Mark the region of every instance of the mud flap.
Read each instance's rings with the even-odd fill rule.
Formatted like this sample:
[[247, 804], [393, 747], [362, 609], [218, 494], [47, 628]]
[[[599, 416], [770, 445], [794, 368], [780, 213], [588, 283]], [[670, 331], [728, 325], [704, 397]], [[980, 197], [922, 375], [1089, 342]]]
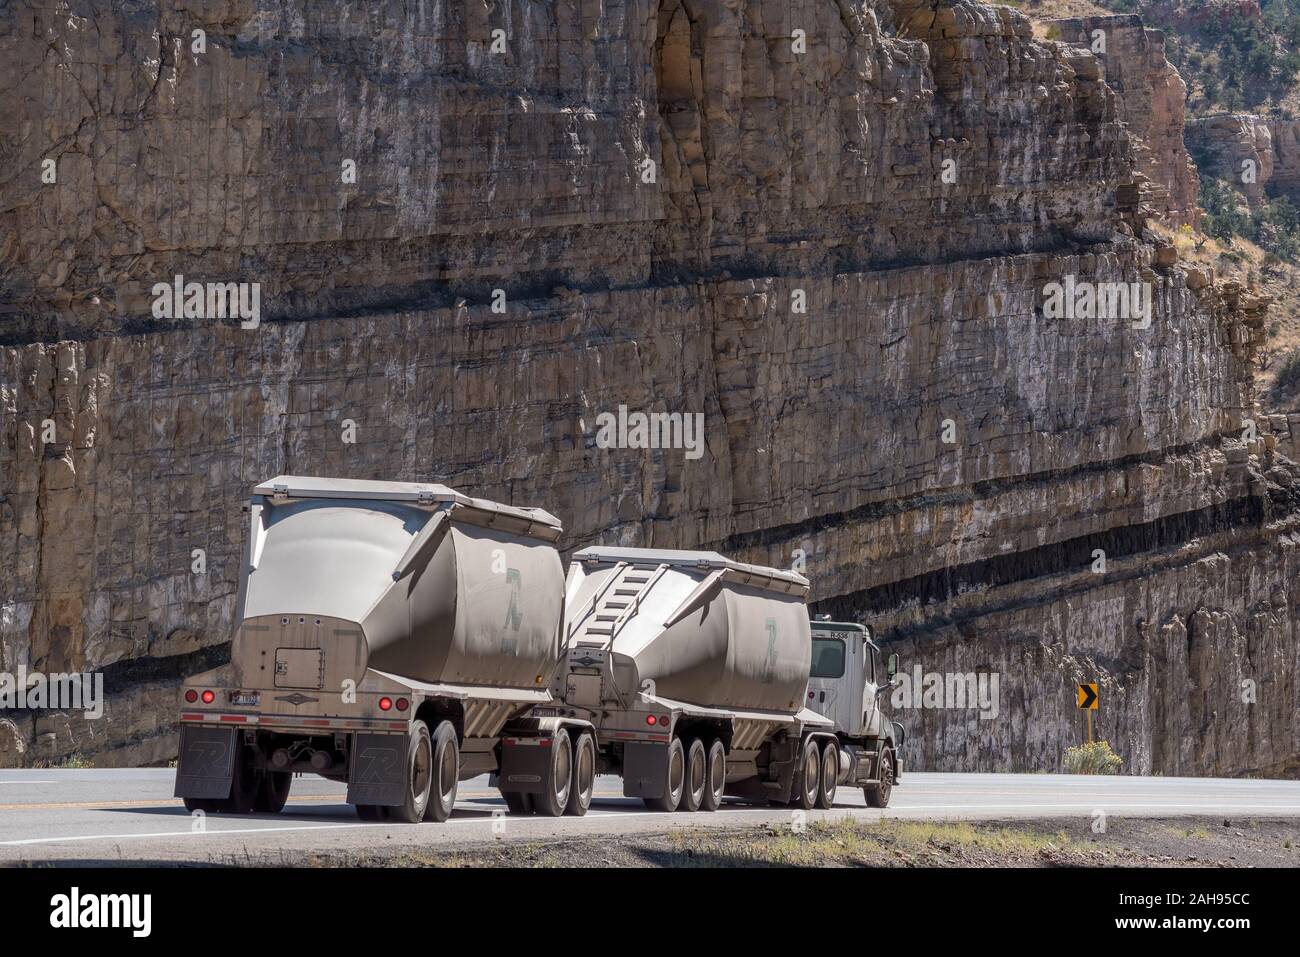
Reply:
[[667, 787], [668, 744], [640, 742], [629, 742], [623, 746], [623, 792], [625, 796], [655, 798], [663, 795]]
[[398, 806], [403, 803], [406, 785], [406, 764], [409, 740], [403, 735], [356, 734], [354, 743], [347, 795], [347, 802], [356, 805]]
[[230, 795], [234, 760], [237, 742], [236, 728], [187, 725], [182, 727], [174, 794], [178, 797], [197, 799], [224, 799]]
[[501, 764], [498, 787], [503, 793], [508, 792], [540, 794], [544, 791], [546, 774], [552, 757], [550, 738], [519, 738], [515, 744], [503, 743], [501, 751]]

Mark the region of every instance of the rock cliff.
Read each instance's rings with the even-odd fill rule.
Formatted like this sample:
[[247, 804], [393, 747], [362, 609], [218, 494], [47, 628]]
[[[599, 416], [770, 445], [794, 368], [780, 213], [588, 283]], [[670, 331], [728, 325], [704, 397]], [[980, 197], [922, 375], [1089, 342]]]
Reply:
[[[595, 542], [720, 549], [745, 560], [804, 568], [819, 611], [868, 619], [909, 667], [1002, 674], [1000, 719], [954, 710], [905, 712], [913, 768], [1053, 769], [1078, 734], [1072, 682], [1096, 676], [1105, 688], [1099, 726], [1134, 771], [1295, 774], [1300, 748], [1300, 589], [1296, 584], [1297, 473], [1254, 403], [1251, 366], [1268, 304], [1186, 266], [1145, 231], [1153, 170], [1180, 176], [1163, 111], [1172, 82], [1150, 48], [1118, 94], [1107, 63], [1073, 43], [1040, 40], [1020, 12], [963, 0], [563, 0], [376, 2], [361, 10], [287, 0], [121, 5], [75, 0], [0, 9], [1, 154], [0, 360], [0, 669], [103, 670], [111, 699], [104, 721], [51, 712], [0, 716], [0, 765], [86, 754], [107, 765], [166, 760], [175, 750], [172, 689], [178, 676], [221, 661], [229, 636], [248, 488], [276, 472], [444, 481], [479, 495], [549, 508], [566, 522], [566, 550]], [[618, 408], [705, 414], [704, 454], [597, 447], [595, 415]], [[154, 314], [152, 288], [174, 278], [260, 284], [261, 324]], [[1045, 307], [1046, 288], [1065, 281], [1149, 289], [1151, 320]], [[41, 182], [44, 158], [55, 158], [56, 183]]]

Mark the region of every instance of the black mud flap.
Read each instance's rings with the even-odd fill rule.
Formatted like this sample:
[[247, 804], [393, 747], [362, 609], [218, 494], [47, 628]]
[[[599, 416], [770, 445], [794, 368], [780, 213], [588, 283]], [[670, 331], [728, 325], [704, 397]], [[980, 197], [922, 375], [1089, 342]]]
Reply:
[[503, 744], [501, 750], [501, 765], [497, 787], [503, 792], [539, 794], [544, 792], [545, 778], [552, 755], [551, 742], [549, 738], [534, 737], [517, 739], [515, 744]]
[[357, 805], [399, 806], [405, 798], [408, 739], [402, 735], [356, 734], [348, 785], [347, 802]]
[[663, 795], [667, 787], [667, 774], [669, 745], [644, 742], [629, 742], [624, 745], [623, 760], [623, 792], [625, 796], [658, 798]]
[[182, 726], [174, 795], [178, 797], [198, 799], [224, 799], [230, 795], [232, 780], [233, 762], [237, 746], [237, 728], [187, 725]]

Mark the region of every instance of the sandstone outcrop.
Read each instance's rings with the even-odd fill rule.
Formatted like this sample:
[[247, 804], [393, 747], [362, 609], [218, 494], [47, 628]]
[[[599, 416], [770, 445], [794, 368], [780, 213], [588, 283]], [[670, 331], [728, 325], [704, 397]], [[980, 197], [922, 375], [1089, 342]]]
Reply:
[[[104, 764], [163, 760], [174, 746], [170, 691], [179, 676], [219, 663], [228, 643], [248, 488], [276, 472], [441, 481], [499, 500], [546, 505], [566, 522], [566, 550], [593, 543], [716, 548], [750, 561], [805, 568], [818, 611], [856, 615], [926, 670], [998, 668], [1004, 684], [1001, 721], [950, 711], [905, 713], [913, 768], [1052, 769], [1076, 732], [1072, 682], [1086, 673], [1107, 688], [1099, 727], [1136, 771], [1292, 774], [1300, 746], [1300, 590], [1295, 582], [1296, 474], [1252, 395], [1252, 363], [1267, 303], [1181, 264], [1144, 232], [1142, 135], [1171, 145], [1161, 107], [1128, 107], [1107, 79], [1110, 65], [1072, 43], [1041, 42], [1018, 11], [961, 0], [767, 0], [370, 4], [365, 13], [290, 0], [244, 0], [141, 12], [89, 0], [0, 10], [0, 101], [31, 120], [3, 140], [20, 177], [2, 183], [0, 277], [0, 668], [102, 669], [111, 699], [103, 722], [42, 713], [0, 727], [0, 765], [89, 753]], [[618, 407], [705, 414], [705, 454], [596, 448], [595, 415]], [[152, 315], [149, 290], [174, 277], [261, 284], [262, 323]], [[1150, 288], [1150, 326], [1125, 316], [1053, 318], [1044, 307], [1044, 288], [1065, 278]], [[58, 183], [34, 188], [44, 156], [57, 155]], [[1258, 681], [1258, 703], [1236, 707], [1242, 678]], [[197, 28], [206, 30], [207, 53], [189, 52]], [[345, 159], [356, 161], [357, 182], [339, 181]]]
[[1163, 32], [1145, 27], [1137, 15], [1118, 15], [1041, 20], [1049, 36], [1095, 51], [1105, 67], [1107, 84], [1119, 95], [1119, 112], [1134, 140], [1138, 167], [1151, 183], [1149, 202], [1158, 214], [1172, 225], [1199, 224], [1200, 212], [1197, 205], [1198, 173], [1184, 146], [1187, 85], [1166, 58]]
[[1267, 197], [1266, 188], [1275, 172], [1275, 153], [1271, 125], [1265, 118], [1251, 114], [1219, 114], [1214, 116], [1193, 118], [1188, 124], [1186, 138], [1188, 148], [1204, 162], [1207, 173], [1230, 182], [1254, 207]]

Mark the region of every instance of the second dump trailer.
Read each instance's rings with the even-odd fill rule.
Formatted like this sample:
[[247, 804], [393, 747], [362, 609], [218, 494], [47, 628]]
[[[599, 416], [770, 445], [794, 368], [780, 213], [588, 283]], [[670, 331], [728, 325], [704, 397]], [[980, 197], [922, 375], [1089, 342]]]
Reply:
[[729, 560], [718, 553], [630, 548], [586, 548], [572, 556], [566, 592], [566, 641], [553, 693], [558, 703], [536, 707], [533, 711], [590, 723], [599, 770], [622, 776], [624, 792], [659, 810], [716, 810], [724, 795], [788, 802], [804, 808], [831, 806], [840, 774], [840, 747], [833, 721], [804, 707], [812, 653], [806, 599], [810, 584], [799, 574]]

